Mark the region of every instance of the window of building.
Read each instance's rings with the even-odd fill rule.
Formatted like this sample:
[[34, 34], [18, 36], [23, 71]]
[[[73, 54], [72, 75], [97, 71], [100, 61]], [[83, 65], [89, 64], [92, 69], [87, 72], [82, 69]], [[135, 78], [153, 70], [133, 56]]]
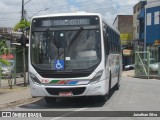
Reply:
[[152, 20], [151, 16], [152, 18], [152, 14], [151, 13], [147, 13], [147, 26], [151, 25], [152, 22], [151, 18]]

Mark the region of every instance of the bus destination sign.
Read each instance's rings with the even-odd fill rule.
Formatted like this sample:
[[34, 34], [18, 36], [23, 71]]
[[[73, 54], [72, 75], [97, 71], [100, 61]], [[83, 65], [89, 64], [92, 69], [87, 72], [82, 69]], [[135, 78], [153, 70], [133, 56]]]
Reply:
[[67, 19], [69, 20], [65, 19], [67, 20], [46, 20], [42, 21], [42, 25], [43, 27], [48, 26], [65, 26], [80, 25], [89, 25], [90, 23], [89, 19]]

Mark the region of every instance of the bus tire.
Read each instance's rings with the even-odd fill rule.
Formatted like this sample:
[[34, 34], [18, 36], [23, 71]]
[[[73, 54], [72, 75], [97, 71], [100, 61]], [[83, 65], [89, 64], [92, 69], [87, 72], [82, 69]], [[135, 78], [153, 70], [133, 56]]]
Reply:
[[115, 90], [119, 90], [120, 86], [120, 78], [119, 77], [120, 77], [118, 73], [118, 78], [118, 79], [116, 84], [114, 88]]
[[100, 96], [100, 101], [102, 102], [106, 102], [108, 99], [108, 93], [102, 96]]
[[47, 104], [51, 104], [55, 102], [56, 102], [56, 98], [54, 97], [45, 97], [45, 100]]
[[111, 71], [110, 73], [109, 84], [108, 93], [104, 94], [106, 95], [101, 96], [101, 100], [102, 102], [106, 102], [109, 98], [109, 94], [111, 89]]

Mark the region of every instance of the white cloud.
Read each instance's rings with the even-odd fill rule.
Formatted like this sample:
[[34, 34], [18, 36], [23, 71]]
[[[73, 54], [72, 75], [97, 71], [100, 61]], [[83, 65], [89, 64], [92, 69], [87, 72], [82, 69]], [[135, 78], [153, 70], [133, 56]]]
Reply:
[[15, 22], [17, 22], [20, 18], [20, 10], [19, 10], [21, 6], [20, 7], [21, 3], [20, 4], [19, 0], [14, 0], [14, 2], [9, 0], [1, 0], [0, 3], [0, 9], [1, 7], [0, 16], [0, 26], [3, 27], [8, 27], [12, 26], [13, 27]]
[[[30, 2], [25, 5], [25, 10], [26, 10], [29, 17], [30, 17], [36, 13], [38, 14], [36, 15], [53, 13], [68, 12], [81, 11], [92, 12], [96, 12], [100, 13], [111, 23], [112, 23], [117, 14], [132, 14], [133, 9], [132, 6], [132, 5], [136, 4], [139, 0], [95, 0], [31, 0]], [[0, 27], [12, 27], [20, 20], [21, 14], [21, 0], [0, 0], [0, 9], [1, 7], [0, 16]], [[48, 10], [44, 11], [42, 11], [46, 8], [50, 8]], [[26, 2], [29, 0], [23, 0]], [[122, 7], [125, 6], [127, 7]]]

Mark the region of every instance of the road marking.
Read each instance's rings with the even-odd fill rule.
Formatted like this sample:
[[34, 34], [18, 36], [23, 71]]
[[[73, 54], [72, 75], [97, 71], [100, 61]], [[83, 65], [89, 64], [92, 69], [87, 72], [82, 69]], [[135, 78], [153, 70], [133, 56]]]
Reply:
[[74, 112], [81, 111], [87, 108], [81, 108], [79, 109], [78, 109], [72, 112], [70, 112], [59, 117], [56, 117], [50, 120], [56, 120], [62, 118], [66, 116], [74, 113]]

